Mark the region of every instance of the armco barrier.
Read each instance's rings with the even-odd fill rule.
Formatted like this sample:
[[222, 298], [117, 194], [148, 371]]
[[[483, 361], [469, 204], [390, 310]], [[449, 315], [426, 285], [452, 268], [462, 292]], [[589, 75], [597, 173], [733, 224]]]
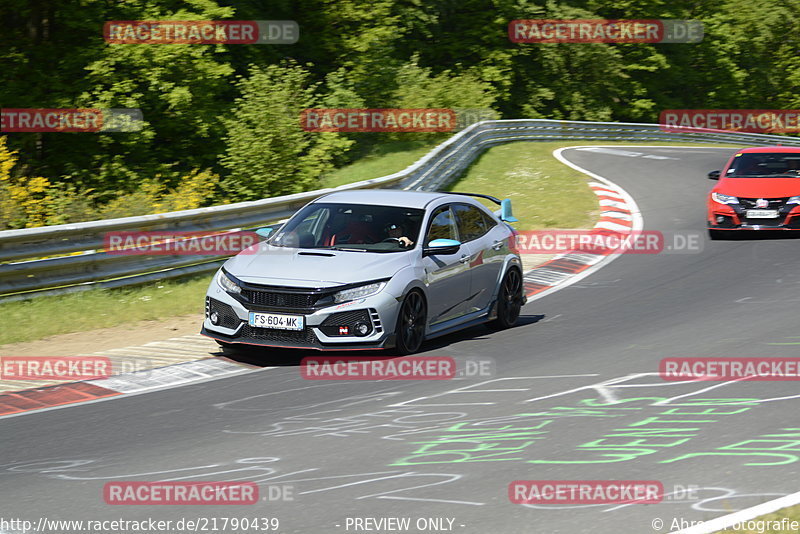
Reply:
[[266, 225], [287, 217], [311, 200], [332, 191], [380, 187], [420, 190], [438, 190], [450, 183], [483, 151], [491, 145], [515, 141], [575, 140], [649, 142], [656, 141], [730, 143], [744, 146], [781, 144], [800, 147], [800, 139], [782, 136], [688, 129], [678, 133], [664, 131], [656, 124], [614, 123], [533, 119], [486, 121], [473, 124], [440, 144], [411, 166], [395, 174], [338, 187], [255, 201], [168, 213], [0, 232], [0, 300], [15, 300], [39, 295], [78, 291], [96, 287], [117, 287], [216, 270], [225, 257], [193, 256], [141, 256], [109, 255], [102, 251], [104, 234], [114, 231], [188, 231], [223, 232]]

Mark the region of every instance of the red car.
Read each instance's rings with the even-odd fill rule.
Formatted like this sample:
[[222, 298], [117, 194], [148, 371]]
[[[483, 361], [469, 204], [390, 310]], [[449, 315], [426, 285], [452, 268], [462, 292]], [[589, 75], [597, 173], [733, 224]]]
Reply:
[[711, 191], [708, 200], [708, 227], [711, 239], [717, 239], [734, 230], [800, 230], [800, 148], [778, 146], [742, 149], [732, 157], [723, 170], [710, 172], [708, 177], [720, 181]]

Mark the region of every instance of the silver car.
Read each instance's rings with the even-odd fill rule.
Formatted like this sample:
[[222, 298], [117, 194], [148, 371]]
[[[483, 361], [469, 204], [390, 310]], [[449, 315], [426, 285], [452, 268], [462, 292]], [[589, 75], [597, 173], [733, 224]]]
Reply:
[[526, 300], [523, 290], [521, 261], [516, 249], [516, 231], [506, 223], [514, 221], [509, 200], [500, 201], [485, 195], [502, 207], [494, 214], [469, 194], [384, 190], [356, 190], [331, 193], [308, 203], [275, 232], [268, 227], [257, 232], [268, 239], [228, 260], [214, 277], [207, 291], [205, 320], [201, 332], [229, 349], [241, 344], [326, 350], [391, 349], [400, 354], [416, 353], [423, 341], [484, 322], [497, 329], [513, 327]]

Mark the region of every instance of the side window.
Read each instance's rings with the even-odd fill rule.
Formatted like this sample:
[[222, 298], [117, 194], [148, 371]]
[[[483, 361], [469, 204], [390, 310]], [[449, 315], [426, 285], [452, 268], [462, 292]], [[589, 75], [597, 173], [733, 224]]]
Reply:
[[482, 212], [482, 216], [487, 230], [487, 232], [493, 229], [498, 223], [493, 217], [484, 212]]
[[449, 206], [444, 206], [436, 210], [433, 215], [429, 226], [428, 235], [426, 239], [426, 244], [432, 240], [437, 239], [457, 239], [455, 222]]
[[453, 206], [457, 216], [459, 235], [462, 242], [467, 242], [478, 238], [484, 235], [490, 228], [486, 223], [486, 216], [481, 210], [474, 206], [463, 204], [457, 204]]

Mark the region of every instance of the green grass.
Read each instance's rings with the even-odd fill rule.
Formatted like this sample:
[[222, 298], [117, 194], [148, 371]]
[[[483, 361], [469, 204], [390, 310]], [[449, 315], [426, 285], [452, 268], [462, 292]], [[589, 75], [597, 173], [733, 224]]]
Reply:
[[[756, 528], [750, 529], [730, 529], [718, 532], [717, 534], [797, 534], [798, 528], [791, 528], [791, 522], [794, 521], [800, 524], [800, 505], [790, 507], [785, 508], [773, 513], [761, 516], [753, 520], [752, 526]], [[782, 518], [787, 518], [789, 523], [788, 528], [763, 528], [772, 526], [781, 527], [780, 522]]]
[[[515, 214], [521, 221], [514, 226], [521, 230], [550, 227], [559, 228], [591, 228], [598, 214], [596, 197], [586, 185], [586, 177], [554, 159], [551, 152], [558, 147], [593, 144], [590, 140], [573, 142], [521, 142], [497, 146], [484, 153], [468, 170], [465, 176], [452, 186], [452, 190], [482, 193], [512, 199]], [[211, 274], [201, 277], [114, 290], [96, 290], [68, 295], [37, 298], [33, 300], [0, 304], [0, 345], [44, 338], [50, 335], [111, 327], [143, 320], [160, 320], [177, 316], [203, 312], [203, 299]], [[340, 169], [326, 178], [325, 187], [387, 175], [403, 169], [424, 155], [436, 144], [429, 141], [389, 142], [350, 166]], [[497, 209], [494, 204], [487, 203], [491, 210]], [[624, 145], [637, 143], [601, 143]], [[666, 145], [675, 143], [647, 143]]]
[[[472, 165], [461, 179], [450, 186], [448, 190], [487, 194], [501, 198], [511, 198], [514, 214], [520, 221], [514, 225], [519, 231], [545, 228], [591, 228], [599, 217], [597, 197], [587, 185], [587, 176], [558, 162], [551, 154], [554, 149], [565, 146], [563, 142], [514, 142], [490, 148]], [[486, 200], [486, 205], [494, 211], [498, 206]]]
[[58, 296], [45, 296], [26, 301], [11, 302], [0, 304], [0, 345], [43, 338], [52, 335], [116, 326], [142, 320], [156, 320], [204, 312], [204, 295], [212, 275], [205, 276], [177, 281], [166, 281], [138, 287], [109, 290], [94, 290]]
[[444, 140], [440, 139], [436, 141], [425, 140], [413, 141], [398, 141], [390, 142], [374, 147], [367, 155], [351, 164], [336, 170], [321, 179], [321, 188], [333, 187], [364, 180], [385, 176], [403, 170], [426, 154]]

